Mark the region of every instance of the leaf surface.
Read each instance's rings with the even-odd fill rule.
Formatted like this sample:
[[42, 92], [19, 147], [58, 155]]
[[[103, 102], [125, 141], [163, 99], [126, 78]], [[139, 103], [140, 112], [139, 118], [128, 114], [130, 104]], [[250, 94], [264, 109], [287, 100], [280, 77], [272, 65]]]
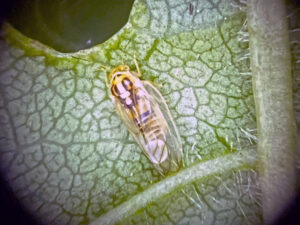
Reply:
[[[261, 224], [261, 213], [256, 164], [256, 119], [252, 89], [247, 40], [243, 39], [245, 32], [245, 13], [236, 1], [172, 1], [140, 1], [134, 3], [128, 22], [118, 33], [102, 44], [74, 53], [61, 53], [23, 35], [9, 25], [5, 27], [0, 44], [1, 52], [0, 79], [0, 122], [2, 128], [0, 132], [0, 168], [19, 199], [36, 217], [46, 224], [231, 224]], [[183, 143], [184, 159], [184, 168], [174, 175], [164, 178], [158, 174], [139, 148], [115, 112], [105, 82], [105, 73], [100, 68], [107, 67], [112, 68], [125, 62], [135, 71], [133, 59], [136, 54], [144, 80], [153, 82], [166, 100], [178, 129]]]

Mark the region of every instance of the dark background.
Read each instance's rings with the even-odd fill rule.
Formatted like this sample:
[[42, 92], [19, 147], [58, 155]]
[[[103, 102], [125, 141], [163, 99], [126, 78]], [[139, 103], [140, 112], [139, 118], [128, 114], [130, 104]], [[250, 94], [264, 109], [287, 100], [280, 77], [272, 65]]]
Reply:
[[90, 47], [103, 42], [108, 39], [125, 25], [127, 21], [133, 4], [133, 0], [14, 0], [12, 1], [6, 1], [0, 9], [3, 17], [8, 19], [10, 23], [24, 34], [45, 44], [61, 52], [73, 52]]

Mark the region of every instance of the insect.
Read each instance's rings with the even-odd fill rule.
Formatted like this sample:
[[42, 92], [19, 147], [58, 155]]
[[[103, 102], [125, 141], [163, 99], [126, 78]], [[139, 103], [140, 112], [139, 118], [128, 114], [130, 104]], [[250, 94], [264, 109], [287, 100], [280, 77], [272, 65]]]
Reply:
[[113, 69], [108, 76], [108, 86], [110, 90], [111, 98], [115, 106], [116, 112], [119, 116], [146, 156], [154, 166], [159, 173], [164, 176], [168, 173], [177, 171], [182, 165], [182, 147], [181, 140], [165, 100], [157, 89], [149, 82], [140, 80], [141, 74], [138, 64], [134, 57], [134, 60], [137, 72], [130, 70], [129, 66], [125, 65], [120, 65]]

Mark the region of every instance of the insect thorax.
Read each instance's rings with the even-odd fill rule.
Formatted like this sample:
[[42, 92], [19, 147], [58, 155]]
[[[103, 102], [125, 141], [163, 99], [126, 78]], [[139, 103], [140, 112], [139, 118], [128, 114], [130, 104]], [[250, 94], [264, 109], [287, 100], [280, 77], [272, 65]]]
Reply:
[[134, 82], [131, 77], [127, 74], [122, 72], [116, 72], [113, 76], [110, 83], [111, 83], [111, 92], [113, 96], [118, 97], [123, 95], [126, 91], [130, 91], [132, 88]]

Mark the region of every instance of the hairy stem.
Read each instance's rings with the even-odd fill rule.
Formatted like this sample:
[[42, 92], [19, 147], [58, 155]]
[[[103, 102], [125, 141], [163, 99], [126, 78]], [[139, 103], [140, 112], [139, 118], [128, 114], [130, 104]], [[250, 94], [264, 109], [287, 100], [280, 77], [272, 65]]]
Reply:
[[280, 215], [295, 194], [295, 157], [296, 139], [295, 122], [293, 112], [292, 89], [292, 83], [289, 44], [288, 29], [285, 11], [284, 0], [251, 0], [247, 1], [248, 7], [248, 28], [250, 37], [251, 67], [253, 75], [253, 83], [258, 129], [259, 142], [258, 143], [258, 153], [260, 180], [262, 192], [263, 212], [264, 222], [268, 224], [275, 220], [278, 215]]

